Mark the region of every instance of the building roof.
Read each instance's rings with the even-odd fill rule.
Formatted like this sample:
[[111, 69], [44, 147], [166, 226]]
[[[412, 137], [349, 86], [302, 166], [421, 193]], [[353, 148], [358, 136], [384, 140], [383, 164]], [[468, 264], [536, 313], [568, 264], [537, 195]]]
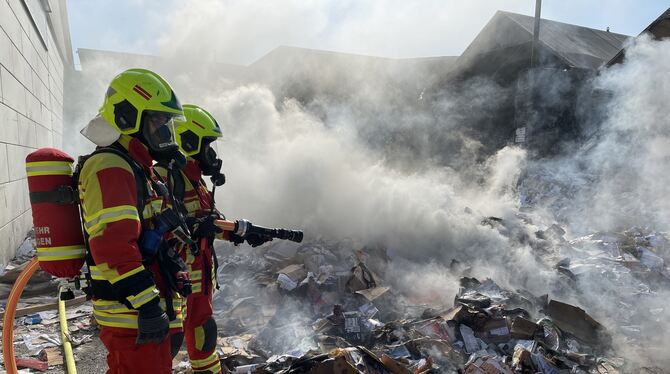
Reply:
[[[655, 39], [659, 39], [666, 38], [670, 37], [670, 7], [646, 28], [639, 35], [646, 34], [651, 34]], [[620, 63], [623, 61], [625, 54], [625, 48], [622, 48], [613, 58], [608, 61], [606, 65], [610, 66], [614, 64]]]
[[[567, 66], [571, 67], [591, 70], [596, 69], [604, 62], [612, 58], [620, 49], [629, 36], [616, 33], [549, 20], [541, 19], [540, 26], [540, 47], [548, 50]], [[487, 54], [496, 51], [503, 53], [517, 53], [521, 51], [528, 52], [533, 38], [534, 17], [499, 10], [475, 38], [462, 55], [464, 65], [471, 63], [478, 55]]]
[[[555, 52], [572, 66], [581, 68], [594, 69], [598, 68], [603, 61], [607, 61], [618, 52], [623, 44], [630, 37], [626, 35], [554, 21], [542, 19], [540, 23], [540, 42]], [[534, 22], [534, 17], [508, 12], [499, 12], [518, 24], [532, 35]]]
[[[87, 70], [94, 67], [93, 65], [102, 61], [112, 61], [116, 64], [121, 64], [122, 69], [126, 65], [133, 66], [141, 64], [149, 68], [165, 59], [158, 56], [111, 51], [85, 48], [79, 48], [75, 51], [78, 54], [82, 70]], [[122, 64], [124, 62], [127, 64]]]
[[345, 63], [350, 66], [361, 67], [389, 66], [394, 67], [422, 67], [426, 66], [439, 67], [442, 69], [449, 69], [456, 61], [458, 56], [442, 56], [410, 58], [391, 58], [314, 49], [289, 46], [279, 46], [261, 57], [257, 60], [249, 65], [248, 67], [252, 69], [261, 69], [269, 67], [275, 68], [280, 62], [295, 67], [297, 62], [310, 62], [325, 65], [330, 65], [338, 63]]
[[[496, 72], [507, 74], [529, 64], [531, 44], [533, 35], [534, 17], [499, 10], [474, 39], [461, 56], [448, 56], [421, 58], [396, 59], [284, 46], [277, 47], [248, 66], [221, 64], [220, 71], [240, 76], [257, 77], [268, 72], [274, 75], [281, 69], [294, 70], [308, 66], [335, 69], [345, 67], [344, 71], [375, 69], [383, 68], [391, 71], [418, 70], [423, 74], [451, 76], [458, 75], [460, 70], [475, 66], [477, 71], [484, 65], [497, 65]], [[553, 61], [558, 61], [562, 66], [591, 70], [595, 70], [614, 57], [630, 37], [626, 35], [549, 20], [542, 19], [540, 25], [540, 48], [550, 53]], [[82, 68], [110, 52], [92, 50], [78, 49]], [[146, 64], [158, 63], [161, 58], [118, 53], [110, 53], [122, 61], [136, 61], [139, 57]], [[665, 22], [656, 27], [669, 27]]]

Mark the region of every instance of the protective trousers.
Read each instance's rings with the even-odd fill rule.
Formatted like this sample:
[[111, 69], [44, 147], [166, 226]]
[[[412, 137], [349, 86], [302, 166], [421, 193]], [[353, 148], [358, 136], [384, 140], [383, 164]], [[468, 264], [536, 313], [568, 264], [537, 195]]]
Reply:
[[107, 359], [108, 369], [106, 374], [143, 374], [147, 373], [166, 374], [172, 374], [172, 358], [170, 352], [170, 340], [166, 339], [160, 344], [152, 343], [137, 345], [135, 341], [137, 337], [137, 330], [133, 329], [109, 327], [110, 326], [101, 326], [100, 339], [108, 350]]
[[188, 355], [194, 373], [210, 373], [217, 374], [222, 372], [219, 358], [216, 352], [217, 342], [217, 327], [215, 322], [212, 318], [212, 296], [213, 292], [212, 271], [212, 248], [206, 245], [202, 245], [200, 254], [193, 259], [191, 275], [194, 286], [194, 291], [187, 299], [187, 316], [184, 322], [184, 331]]

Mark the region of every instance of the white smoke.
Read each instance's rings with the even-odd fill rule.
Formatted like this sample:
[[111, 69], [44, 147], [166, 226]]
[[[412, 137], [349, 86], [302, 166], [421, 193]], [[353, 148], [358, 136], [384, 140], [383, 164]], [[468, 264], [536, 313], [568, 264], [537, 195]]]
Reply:
[[609, 106], [609, 115], [603, 127], [598, 144], [588, 155], [589, 169], [599, 177], [593, 189], [597, 192], [591, 205], [593, 217], [598, 217], [599, 224], [597, 228], [612, 229], [642, 224], [651, 226], [662, 231], [670, 231], [670, 202], [667, 198], [670, 188], [670, 176], [667, 169], [667, 163], [670, 159], [670, 121], [667, 114], [667, 104], [670, 99], [670, 81], [661, 77], [670, 67], [670, 41], [653, 41], [646, 35], [634, 42], [626, 52], [626, 62], [605, 71], [595, 83], [598, 87], [612, 92], [613, 98]]
[[[459, 92], [447, 92], [428, 108], [412, 93], [404, 92], [387, 70], [368, 78], [351, 70], [358, 87], [342, 82], [346, 99], [320, 94], [307, 104], [277, 88], [289, 83], [303, 89], [304, 82], [290, 81], [302, 65], [278, 73], [268, 82], [254, 77], [241, 79], [217, 75], [216, 61], [249, 61], [276, 46], [265, 40], [268, 33], [282, 34], [290, 45], [308, 29], [315, 47], [326, 34], [325, 45], [341, 46], [343, 38], [352, 41], [351, 51], [384, 53], [384, 22], [402, 18], [376, 1], [364, 6], [358, 17], [348, 18], [340, 30], [333, 31], [327, 17], [333, 10], [325, 3], [294, 2], [277, 9], [243, 3], [207, 1], [178, 3], [171, 11], [180, 22], [178, 30], [167, 30], [157, 45], [169, 58], [150, 67], [166, 77], [173, 85], [183, 103], [197, 103], [213, 113], [224, 129], [224, 139], [218, 144], [228, 182], [217, 190], [217, 205], [230, 219], [247, 218], [260, 225], [305, 229], [307, 237], [352, 238], [364, 242], [383, 243], [402, 258], [392, 270], [397, 288], [419, 300], [435, 300], [447, 306], [456, 294], [457, 277], [447, 265], [454, 258], [472, 266], [472, 276], [489, 277], [508, 289], [525, 288], [536, 294], [551, 292], [558, 281], [556, 272], [546, 265], [529, 243], [535, 232], [558, 220], [569, 225], [569, 233], [587, 233], [593, 230], [617, 230], [637, 225], [668, 232], [670, 180], [667, 170], [670, 128], [666, 113], [670, 90], [664, 74], [669, 69], [670, 42], [656, 42], [643, 37], [628, 48], [626, 64], [605, 70], [593, 85], [612, 94], [605, 122], [592, 148], [552, 160], [528, 161], [525, 150], [507, 146], [483, 158], [480, 144], [472, 135], [468, 123], [495, 115], [509, 91], [485, 79], [475, 79], [460, 86]], [[609, 329], [616, 329], [621, 314], [605, 312], [622, 307], [615, 287], [604, 278], [594, 277], [579, 297], [569, 294], [569, 299], [589, 309], [588, 299]], [[100, 62], [95, 71], [84, 72], [82, 85], [89, 94], [79, 103], [81, 124], [98, 109], [107, 83], [117, 73], [138, 61]], [[542, 170], [552, 199], [528, 214], [530, 220], [519, 214], [520, 199], [528, 185], [517, 186], [527, 167]], [[662, 309], [642, 327], [658, 345], [669, 332], [665, 290], [633, 306], [639, 312]], [[415, 40], [387, 38], [406, 47], [408, 54], [421, 54]], [[502, 217], [505, 227], [494, 229], [480, 223], [487, 216]], [[326, 80], [333, 77], [311, 65], [309, 75]], [[415, 16], [426, 11], [409, 4], [400, 8]], [[436, 13], [445, 20], [464, 19], [452, 11]], [[427, 29], [429, 45], [445, 34]], [[337, 7], [340, 11], [361, 6], [347, 1]], [[404, 71], [405, 83], [419, 76], [415, 71]], [[662, 354], [650, 353], [653, 362], [662, 362]], [[302, 19], [301, 28], [288, 27], [297, 19]], [[421, 76], [427, 86], [437, 81]]]
[[[549, 160], [531, 161], [530, 168], [531, 172], [524, 183], [524, 193], [534, 189], [546, 209], [542, 213], [563, 222], [574, 237], [601, 230], [611, 237], [631, 227], [641, 227], [637, 231], [670, 232], [670, 208], [667, 197], [670, 192], [670, 178], [667, 172], [667, 163], [670, 158], [670, 123], [667, 117], [666, 103], [670, 100], [670, 85], [666, 79], [661, 78], [670, 66], [670, 40], [657, 41], [644, 34], [627, 45], [625, 62], [602, 71], [593, 82], [593, 88], [610, 96], [604, 108], [596, 108], [606, 113], [598, 131], [581, 150]], [[597, 316], [615, 335], [614, 343], [618, 353], [638, 364], [668, 365], [668, 357], [661, 347], [667, 347], [670, 342], [670, 310], [665, 306], [670, 295], [667, 280], [667, 271], [657, 279], [652, 273], [641, 279], [626, 267], [615, 263], [610, 265], [589, 265], [588, 251], [579, 255], [568, 249], [567, 253], [575, 254], [573, 260], [582, 256], [590, 270], [582, 275], [573, 300]], [[668, 245], [660, 245], [656, 247], [657, 255], [669, 260]], [[640, 348], [628, 340], [632, 335], [645, 341], [644, 346]]]
[[[670, 97], [667, 81], [658, 78], [670, 65], [668, 61], [668, 41], [653, 41], [646, 35], [638, 38], [630, 44], [627, 50], [625, 63], [602, 70], [589, 87], [608, 97], [601, 108], [589, 108], [604, 112], [603, 121], [595, 126], [598, 130], [583, 147], [576, 149], [572, 148], [565, 154], [550, 160], [535, 161], [530, 164], [531, 178], [525, 182], [534, 200], [550, 207], [551, 213], [570, 228], [573, 233], [580, 235], [599, 230], [608, 231], [618, 231], [634, 226], [646, 226], [659, 231], [670, 231], [670, 206], [664, 197], [668, 192], [668, 175], [663, 166], [669, 157], [670, 129], [665, 113], [665, 103]], [[585, 127], [592, 126], [586, 122]]]
[[157, 44], [164, 55], [170, 54], [177, 58], [243, 64], [249, 64], [280, 45], [287, 45], [368, 55], [375, 55], [396, 58], [443, 55], [458, 55], [498, 9], [530, 14], [533, 5], [526, 1], [516, 0], [500, 0], [494, 3], [483, 0], [447, 3], [437, 0], [426, 0], [415, 2], [379, 0], [365, 1], [346, 0], [337, 2], [320, 0], [307, 2], [298, 0], [291, 0], [278, 3], [269, 3], [261, 1], [231, 1], [201, 0], [197, 1], [172, 1], [165, 19], [176, 20], [177, 24], [166, 27]]
[[501, 215], [515, 206], [506, 193], [513, 186], [520, 171], [519, 160], [523, 158], [523, 151], [516, 149], [504, 149], [487, 165], [481, 165], [482, 173], [494, 170], [497, 175], [483, 186], [470, 186], [449, 168], [436, 168], [413, 173], [400, 172], [385, 165], [384, 160], [357, 137], [354, 128], [341, 123], [336, 127], [330, 126], [308, 113], [294, 100], [288, 99], [275, 106], [276, 99], [268, 89], [257, 85], [217, 93], [203, 102], [221, 121], [227, 138], [220, 144], [229, 181], [220, 191], [220, 207], [232, 217], [246, 217], [264, 224], [279, 224], [303, 227], [310, 233], [335, 237], [349, 237], [377, 241], [388, 241], [408, 247], [418, 246], [454, 250], [458, 247], [470, 245], [482, 235], [478, 224], [481, 216], [464, 213], [467, 206], [491, 215]]

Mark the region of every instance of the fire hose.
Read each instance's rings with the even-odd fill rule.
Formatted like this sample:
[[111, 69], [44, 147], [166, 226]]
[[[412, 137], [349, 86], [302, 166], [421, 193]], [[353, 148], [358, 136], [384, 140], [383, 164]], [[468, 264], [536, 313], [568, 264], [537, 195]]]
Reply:
[[214, 220], [214, 224], [222, 230], [232, 232], [242, 237], [251, 234], [291, 241], [299, 243], [303, 241], [303, 232], [299, 230], [291, 230], [279, 228], [268, 228], [256, 225], [246, 220], [229, 221], [222, 219]]
[[60, 326], [60, 331], [61, 341], [63, 348], [67, 371], [70, 374], [76, 374], [77, 372], [74, 360], [73, 352], [68, 329], [67, 322], [65, 307], [65, 300], [61, 296], [66, 290], [61, 286], [59, 290], [59, 295], [58, 306]]
[[[14, 374], [18, 373], [14, 352], [14, 347], [13, 343], [14, 337], [14, 318], [18, 302], [23, 291], [29, 280], [39, 267], [37, 256], [28, 262], [26, 266], [17, 278], [10, 292], [5, 309], [5, 313], [3, 319], [3, 355], [5, 368], [8, 374]], [[67, 321], [65, 311], [65, 302], [60, 297], [60, 292], [62, 288], [59, 292], [59, 300], [58, 304], [61, 333], [61, 341], [63, 345], [65, 359], [68, 373], [72, 374], [76, 374], [76, 370], [72, 348], [67, 330]]]
[[[37, 257], [33, 257], [27, 264], [16, 280], [10, 292], [6, 305], [3, 320], [3, 355], [5, 367], [8, 374], [17, 374], [18, 370], [14, 353], [14, 319], [18, 302], [25, 287], [32, 276], [40, 266]], [[250, 233], [297, 242], [301, 242], [303, 238], [303, 231], [270, 228], [254, 225], [245, 220], [236, 221], [218, 220], [214, 223], [223, 230], [235, 232], [243, 236]], [[68, 332], [65, 308], [65, 301], [60, 296], [64, 290], [62, 286], [59, 290], [59, 297], [58, 306], [60, 326], [60, 335], [68, 374], [77, 374], [71, 343]]]

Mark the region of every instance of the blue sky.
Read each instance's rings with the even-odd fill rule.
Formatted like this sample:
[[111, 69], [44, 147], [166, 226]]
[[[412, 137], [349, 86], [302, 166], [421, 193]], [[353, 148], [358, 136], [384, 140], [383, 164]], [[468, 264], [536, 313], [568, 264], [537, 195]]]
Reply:
[[[248, 64], [280, 45], [284, 45], [399, 58], [446, 55], [459, 55], [478, 32], [498, 9], [532, 15], [534, 7], [534, 0], [331, 0], [274, 0], [270, 1], [232, 0], [67, 0], [73, 50], [88, 48], [147, 54], [165, 54], [178, 50], [184, 53], [211, 53], [221, 62]], [[600, 29], [610, 27], [611, 31], [635, 36], [670, 5], [667, 0], [543, 0], [542, 18]]]

